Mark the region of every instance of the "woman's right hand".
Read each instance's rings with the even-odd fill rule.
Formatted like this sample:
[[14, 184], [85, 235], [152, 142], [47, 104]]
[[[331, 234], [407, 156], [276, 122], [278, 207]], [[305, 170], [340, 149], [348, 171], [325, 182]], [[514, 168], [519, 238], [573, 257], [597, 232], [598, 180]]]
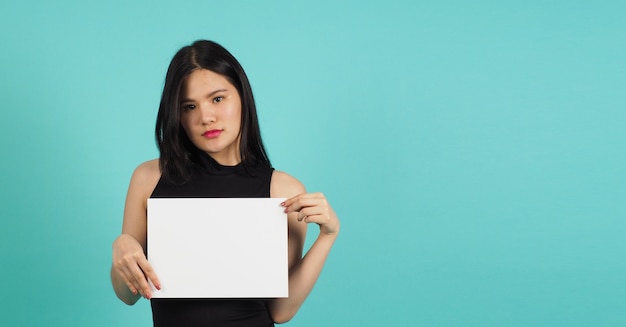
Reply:
[[132, 236], [128, 234], [122, 234], [113, 242], [113, 269], [124, 282], [132, 293], [136, 295], [140, 294], [147, 299], [151, 299], [151, 288], [148, 281], [152, 283], [158, 291], [161, 287], [159, 280], [152, 267], [149, 263], [139, 242]]

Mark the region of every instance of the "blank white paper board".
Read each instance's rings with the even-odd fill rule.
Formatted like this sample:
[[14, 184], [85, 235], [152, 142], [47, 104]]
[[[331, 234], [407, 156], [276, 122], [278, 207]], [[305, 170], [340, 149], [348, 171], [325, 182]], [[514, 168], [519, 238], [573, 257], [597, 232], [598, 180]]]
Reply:
[[287, 217], [280, 204], [285, 199], [273, 198], [150, 198], [148, 202], [147, 250], [149, 260], [161, 282], [161, 291], [153, 290], [153, 298], [265, 298], [288, 297]]

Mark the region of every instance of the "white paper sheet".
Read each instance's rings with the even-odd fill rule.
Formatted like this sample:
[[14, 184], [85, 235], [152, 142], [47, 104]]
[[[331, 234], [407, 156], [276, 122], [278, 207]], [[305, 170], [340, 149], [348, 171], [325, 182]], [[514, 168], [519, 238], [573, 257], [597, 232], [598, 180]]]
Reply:
[[247, 199], [221, 198], [150, 198], [148, 202], [148, 237], [147, 242], [148, 258], [161, 282], [161, 291], [153, 290], [153, 298], [263, 298], [288, 297], [287, 217], [279, 203], [285, 199], [273, 198], [251, 198]]

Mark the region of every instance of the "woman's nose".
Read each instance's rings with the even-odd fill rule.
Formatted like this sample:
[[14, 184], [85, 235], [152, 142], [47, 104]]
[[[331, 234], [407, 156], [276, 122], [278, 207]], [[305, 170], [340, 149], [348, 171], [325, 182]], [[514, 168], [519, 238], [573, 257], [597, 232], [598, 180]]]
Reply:
[[201, 115], [201, 119], [203, 124], [209, 124], [215, 122], [215, 113], [213, 109], [212, 109], [210, 105], [205, 105], [200, 109]]

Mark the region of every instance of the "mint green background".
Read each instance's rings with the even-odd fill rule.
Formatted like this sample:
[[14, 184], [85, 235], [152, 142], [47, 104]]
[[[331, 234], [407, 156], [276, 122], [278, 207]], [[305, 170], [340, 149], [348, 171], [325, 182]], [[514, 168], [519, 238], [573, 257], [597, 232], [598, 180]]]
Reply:
[[178, 48], [200, 38], [215, 39], [234, 53], [247, 70], [257, 98], [263, 134], [274, 166], [299, 178], [312, 191], [324, 191], [342, 219], [342, 233], [314, 290], [290, 326], [626, 326], [626, 208], [626, 127], [626, 5], [621, 1], [416, 1], [340, 2], [180, 1], [169, 3], [114, 1], [5, 1], [0, 4], [1, 93], [0, 129], [2, 189], [0, 326], [151, 326], [151, 315], [147, 300], [131, 308], [116, 299], [109, 282], [111, 243], [120, 231], [125, 193], [132, 170], [140, 163], [157, 156], [152, 134], [158, 102], [168, 62]]

